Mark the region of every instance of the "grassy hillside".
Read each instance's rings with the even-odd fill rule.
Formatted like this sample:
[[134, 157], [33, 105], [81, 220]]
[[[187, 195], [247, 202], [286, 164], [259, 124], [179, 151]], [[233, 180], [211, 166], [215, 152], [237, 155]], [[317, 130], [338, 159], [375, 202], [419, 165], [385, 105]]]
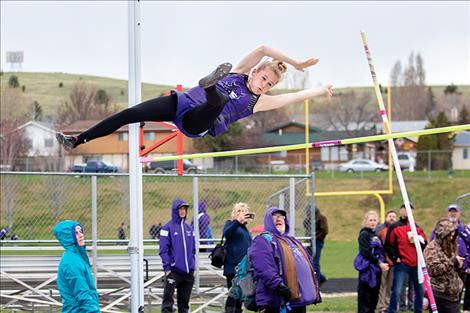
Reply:
[[[22, 95], [26, 104], [36, 101], [41, 105], [45, 115], [52, 115], [56, 111], [58, 106], [64, 101], [69, 99], [69, 95], [73, 85], [82, 83], [94, 88], [105, 90], [112, 98], [114, 103], [116, 103], [121, 107], [127, 106], [127, 99], [128, 95], [127, 88], [127, 81], [117, 79], [102, 77], [75, 74], [57, 73], [33, 73], [23, 72], [15, 73], [5, 72], [1, 77], [1, 89], [2, 93], [8, 85], [8, 81], [11, 75], [15, 75], [19, 78], [20, 90], [23, 85], [26, 87]], [[144, 83], [142, 86], [142, 99], [145, 100], [162, 94], [175, 86], [168, 86], [149, 84]], [[64, 87], [58, 87], [61, 82]]]

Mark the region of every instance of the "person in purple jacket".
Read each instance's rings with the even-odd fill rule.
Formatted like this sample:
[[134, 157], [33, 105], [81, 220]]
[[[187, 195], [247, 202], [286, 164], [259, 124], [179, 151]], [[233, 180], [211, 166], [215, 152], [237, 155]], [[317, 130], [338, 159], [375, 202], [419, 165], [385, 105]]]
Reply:
[[185, 222], [189, 204], [178, 198], [174, 200], [172, 207], [172, 219], [166, 224], [162, 228], [160, 232], [160, 257], [161, 257], [165, 274], [164, 290], [161, 313], [172, 313], [174, 304], [173, 295], [176, 288], [177, 292], [177, 304], [179, 313], [187, 313], [189, 310], [189, 302], [194, 281], [195, 255], [195, 240], [192, 228]]
[[264, 230], [270, 233], [272, 239], [270, 242], [263, 234], [256, 237], [249, 251], [249, 258], [254, 270], [254, 277], [257, 283], [256, 292], [256, 305], [266, 313], [279, 313], [284, 305], [289, 305], [292, 313], [305, 313], [307, 305], [321, 302], [320, 292], [312, 261], [307, 251], [297, 239], [289, 235], [289, 223], [286, 211], [272, 206], [266, 212], [264, 218]]
[[[324, 95], [328, 97], [332, 97], [332, 86], [328, 85], [295, 92], [276, 95], [265, 95], [268, 91], [278, 83], [287, 69], [285, 62], [300, 71], [318, 63], [318, 59], [312, 58], [302, 61], [295, 60], [285, 54], [267, 46], [260, 46], [243, 58], [233, 70], [230, 63], [221, 64], [211, 73], [199, 81], [199, 85], [184, 92], [172, 91], [170, 95], [151, 99], [117, 113], [105, 119], [84, 132], [74, 136], [68, 136], [58, 132], [55, 137], [66, 150], [71, 150], [79, 145], [97, 138], [108, 135], [127, 124], [148, 121], [172, 121], [186, 136], [195, 138], [207, 135], [216, 137], [226, 132], [229, 126], [238, 120], [258, 112], [276, 109], [287, 105], [301, 102], [312, 97]], [[270, 58], [262, 61], [266, 57]]]

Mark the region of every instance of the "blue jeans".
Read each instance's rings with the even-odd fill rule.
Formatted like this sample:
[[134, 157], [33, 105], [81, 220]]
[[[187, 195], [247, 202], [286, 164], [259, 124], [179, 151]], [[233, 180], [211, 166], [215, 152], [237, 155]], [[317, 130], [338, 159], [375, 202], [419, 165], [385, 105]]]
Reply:
[[392, 289], [388, 311], [389, 313], [393, 313], [397, 312], [397, 308], [399, 300], [400, 294], [404, 285], [404, 282], [408, 276], [413, 285], [414, 289], [415, 296], [414, 301], [414, 313], [422, 313], [422, 305], [424, 293], [423, 284], [419, 284], [418, 279], [418, 271], [417, 266], [414, 267], [408, 266], [402, 263], [397, 263], [393, 268], [393, 280]]
[[320, 263], [321, 251], [323, 247], [324, 243], [324, 242], [316, 240], [316, 253], [313, 259], [313, 263], [314, 269], [317, 274], [317, 278], [320, 284], [326, 280], [326, 278], [325, 276], [321, 274], [320, 267]]

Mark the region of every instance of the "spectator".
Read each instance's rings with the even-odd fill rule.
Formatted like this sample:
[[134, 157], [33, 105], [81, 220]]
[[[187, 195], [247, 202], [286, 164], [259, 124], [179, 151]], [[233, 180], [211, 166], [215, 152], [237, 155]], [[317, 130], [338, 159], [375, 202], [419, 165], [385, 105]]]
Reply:
[[9, 231], [9, 228], [7, 227], [5, 227], [1, 229], [0, 232], [0, 240], [5, 240], [3, 239], [7, 238], [7, 235]]
[[[315, 244], [315, 254], [313, 257], [313, 265], [319, 281], [320, 285], [321, 285], [329, 279], [321, 273], [321, 268], [320, 264], [321, 252], [323, 248], [325, 239], [328, 233], [328, 222], [326, 216], [322, 214], [317, 206], [315, 206], [315, 233], [316, 237]], [[311, 223], [310, 203], [307, 207], [306, 216], [303, 223], [305, 230], [306, 236], [309, 237], [311, 236], [311, 231], [310, 227]], [[307, 251], [312, 255], [311, 247], [307, 247]]]
[[[206, 205], [205, 201], [201, 201], [199, 204], [199, 211], [198, 215], [199, 227], [199, 238], [202, 239], [208, 239], [213, 237], [212, 232], [212, 230], [210, 226], [211, 219], [207, 213], [206, 210]], [[208, 244], [212, 244], [214, 242], [206, 241], [201, 242], [206, 245]], [[191, 223], [191, 226], [194, 230], [194, 217]], [[206, 249], [200, 249], [200, 251], [205, 252], [208, 250]]]
[[189, 303], [192, 287], [194, 283], [195, 251], [195, 241], [192, 228], [185, 222], [189, 204], [178, 198], [174, 200], [172, 207], [172, 219], [166, 224], [162, 228], [160, 232], [160, 255], [162, 259], [163, 267], [165, 274], [164, 290], [161, 313], [172, 313], [174, 301], [173, 296], [176, 288], [177, 292], [177, 304], [179, 313], [187, 313], [189, 310]]
[[149, 231], [149, 233], [152, 239], [160, 239], [160, 233], [162, 226], [161, 222], [160, 222], [157, 224], [152, 225]]
[[[409, 276], [413, 284], [414, 292], [414, 313], [422, 313], [423, 293], [424, 295], [423, 285], [418, 282], [417, 254], [405, 206], [403, 203], [400, 208], [400, 220], [389, 227], [385, 242], [385, 249], [388, 256], [393, 262], [393, 278], [392, 289], [389, 306], [389, 313], [396, 313], [400, 294], [407, 276]], [[426, 244], [426, 239], [424, 233], [420, 227], [416, 225], [416, 229], [418, 234], [418, 238], [422, 249]], [[412, 210], [415, 208], [410, 204]]]
[[[378, 311], [381, 313], [387, 312], [391, 294], [391, 290], [393, 278], [393, 270], [387, 270], [389, 271], [382, 272], [381, 279], [379, 295], [377, 306]], [[376, 233], [381, 240], [382, 245], [386, 244], [385, 243], [386, 235], [390, 226], [397, 221], [397, 215], [395, 211], [391, 210], [386, 213], [385, 219], [385, 223], [381, 224], [376, 227]], [[389, 266], [393, 266], [393, 262], [386, 256], [386, 261]]]
[[359, 271], [358, 292], [358, 313], [374, 313], [377, 305], [379, 294], [381, 278], [381, 272], [385, 272], [389, 270], [389, 266], [385, 261], [385, 252], [379, 237], [374, 233], [378, 220], [378, 214], [374, 211], [370, 211], [365, 214], [363, 222], [363, 228], [360, 230], [358, 240], [359, 248], [359, 252], [354, 262], [355, 268]]
[[[460, 207], [456, 204], [452, 204], [447, 207], [447, 216], [449, 221], [457, 223], [457, 247], [458, 255], [464, 259], [463, 267], [461, 268], [460, 277], [465, 283], [465, 290], [463, 308], [464, 311], [470, 310], [470, 271], [469, 267], [470, 263], [470, 228], [462, 223], [460, 217], [461, 211]], [[435, 240], [435, 230], [433, 230], [431, 234], [430, 240]]]
[[[245, 203], [236, 203], [233, 208], [232, 213], [232, 219], [226, 222], [223, 229], [223, 235], [226, 239], [225, 245], [227, 252], [223, 273], [226, 278], [227, 284], [227, 288], [230, 289], [232, 285], [232, 280], [234, 277], [236, 272], [235, 268], [247, 253], [249, 247], [251, 246], [252, 238], [250, 233], [246, 226], [248, 222], [252, 220], [252, 216], [249, 213], [249, 206]], [[225, 308], [225, 313], [242, 313], [242, 305], [241, 301], [229, 296], [226, 301]]]
[[[126, 238], [125, 229], [125, 224], [123, 221], [118, 229], [118, 239], [121, 240], [125, 240]], [[127, 243], [123, 242], [118, 242], [118, 245], [124, 245]]]
[[288, 312], [295, 313], [306, 312], [306, 305], [321, 302], [319, 287], [311, 259], [307, 251], [298, 240], [289, 235], [289, 223], [286, 211], [272, 206], [266, 212], [264, 218], [264, 229], [269, 232], [272, 238], [271, 242], [263, 235], [256, 237], [248, 254], [254, 270], [254, 277], [257, 282], [256, 295], [256, 305], [265, 313], [278, 313], [285, 304], [289, 304], [292, 309]]
[[58, 269], [57, 284], [62, 300], [62, 312], [100, 312], [98, 294], [94, 282], [88, 257], [86, 251], [83, 226], [78, 222], [70, 220], [64, 220], [56, 225], [53, 233], [65, 250]]
[[424, 251], [425, 260], [430, 278], [437, 309], [441, 313], [452, 313], [459, 312], [460, 296], [463, 287], [463, 283], [459, 276], [459, 274], [464, 264], [464, 258], [457, 255], [457, 223], [453, 222], [448, 219], [440, 219], [436, 225], [435, 230], [435, 239], [431, 241]]

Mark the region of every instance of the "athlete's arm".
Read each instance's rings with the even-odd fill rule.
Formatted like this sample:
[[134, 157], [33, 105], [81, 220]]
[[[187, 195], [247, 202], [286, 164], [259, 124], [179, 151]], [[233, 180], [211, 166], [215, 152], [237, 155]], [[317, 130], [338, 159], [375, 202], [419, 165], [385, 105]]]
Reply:
[[297, 69], [297, 70], [302, 71], [306, 68], [315, 65], [319, 60], [315, 58], [310, 58], [304, 61], [300, 61], [293, 59], [289, 57], [284, 53], [267, 46], [263, 45], [257, 48], [243, 58], [236, 66], [231, 72], [237, 73], [241, 73], [248, 74], [251, 69], [260, 62], [262, 58], [266, 56], [286, 63], [291, 65]]
[[261, 95], [253, 110], [254, 113], [261, 111], [266, 111], [276, 109], [282, 107], [286, 105], [297, 103], [313, 97], [325, 95], [329, 100], [332, 96], [333, 92], [332, 85], [329, 85], [316, 88], [308, 89], [292, 93], [288, 93], [277, 95], [272, 96], [268, 95]]

